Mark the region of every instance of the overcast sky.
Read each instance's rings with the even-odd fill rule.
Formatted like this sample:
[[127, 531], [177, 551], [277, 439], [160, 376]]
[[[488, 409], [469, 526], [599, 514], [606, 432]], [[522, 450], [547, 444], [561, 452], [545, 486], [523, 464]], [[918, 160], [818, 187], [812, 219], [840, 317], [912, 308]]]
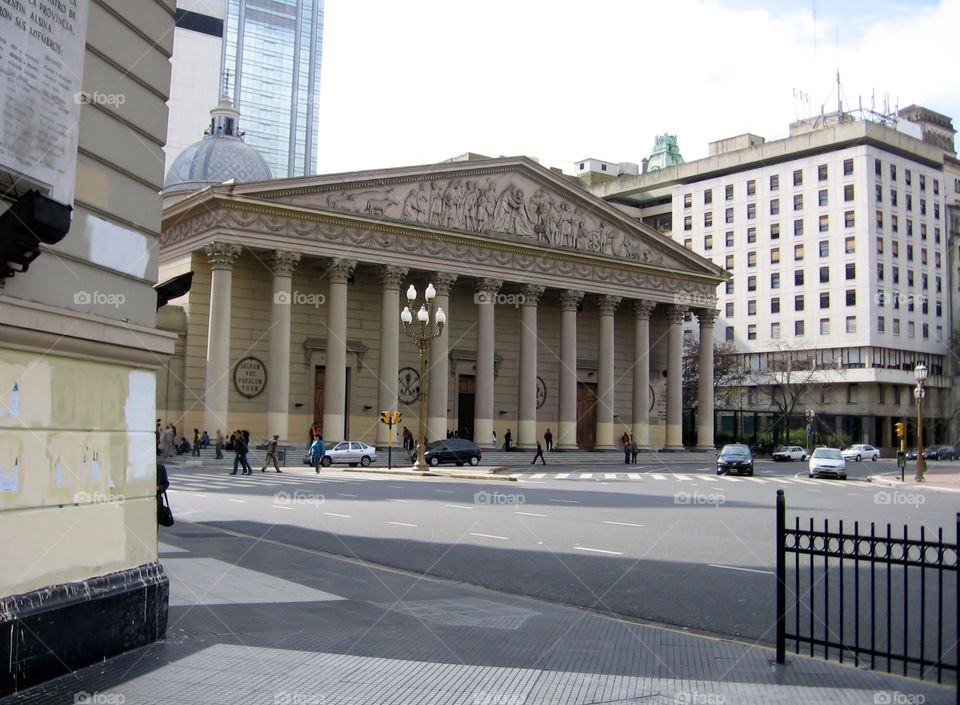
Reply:
[[[637, 163], [651, 151], [656, 134], [676, 134], [685, 161], [707, 156], [708, 142], [747, 132], [773, 139], [785, 137], [795, 117], [837, 109], [836, 71], [839, 67], [844, 106], [882, 107], [888, 93], [891, 109], [917, 103], [960, 120], [960, 81], [957, 77], [960, 0], [817, 0], [483, 0], [326, 0], [320, 105], [319, 173], [433, 163], [468, 151], [493, 156], [525, 154], [572, 173], [573, 163], [585, 157]], [[797, 91], [809, 96], [809, 103], [794, 98]]]

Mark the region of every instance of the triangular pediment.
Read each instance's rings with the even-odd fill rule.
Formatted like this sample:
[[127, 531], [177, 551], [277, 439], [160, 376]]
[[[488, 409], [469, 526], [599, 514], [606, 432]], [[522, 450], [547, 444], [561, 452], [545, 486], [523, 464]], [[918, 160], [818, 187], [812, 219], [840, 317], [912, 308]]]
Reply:
[[709, 276], [723, 276], [719, 268], [614, 208], [563, 177], [525, 158], [505, 158], [476, 161], [443, 163], [428, 166], [282, 180], [233, 187], [232, 194], [304, 208], [402, 223], [409, 227], [466, 233], [499, 239], [516, 238], [554, 250], [585, 253]]

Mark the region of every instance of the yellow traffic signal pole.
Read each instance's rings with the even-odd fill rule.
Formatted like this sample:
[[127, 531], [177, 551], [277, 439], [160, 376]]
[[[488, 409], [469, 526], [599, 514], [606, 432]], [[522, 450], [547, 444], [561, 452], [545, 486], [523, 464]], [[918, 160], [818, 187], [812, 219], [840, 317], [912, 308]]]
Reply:
[[393, 427], [400, 424], [402, 417], [401, 411], [382, 411], [380, 421], [388, 426], [388, 469], [392, 469], [392, 455]]

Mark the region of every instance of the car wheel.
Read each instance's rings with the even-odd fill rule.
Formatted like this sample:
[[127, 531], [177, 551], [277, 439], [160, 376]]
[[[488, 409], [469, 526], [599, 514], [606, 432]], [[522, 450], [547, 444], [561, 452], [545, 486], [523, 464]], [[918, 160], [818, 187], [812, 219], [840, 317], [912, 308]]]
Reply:
[[878, 455], [876, 454], [874, 454], [872, 458], [872, 461], [875, 462], [878, 460]]
[[434, 466], [434, 467], [439, 465], [439, 458], [436, 456], [434, 456], [429, 459], [429, 465]]
[[480, 457], [472, 456], [469, 461], [470, 465], [475, 466], [479, 465], [480, 461]]
[[363, 467], [367, 467], [370, 465], [371, 461], [369, 456], [363, 456], [361, 459], [361, 464]]
[[856, 458], [854, 459], [858, 462], [860, 462], [862, 459], [860, 454], [857, 454]]
[[724, 473], [724, 471], [722, 469], [718, 468], [716, 472], [717, 475], [723, 475]]
[[327, 467], [331, 466], [332, 462], [332, 459], [328, 456], [324, 456], [321, 460], [321, 464], [323, 467]]
[[815, 477], [815, 473], [811, 472], [809, 472], [808, 475], [809, 478], [813, 478]]

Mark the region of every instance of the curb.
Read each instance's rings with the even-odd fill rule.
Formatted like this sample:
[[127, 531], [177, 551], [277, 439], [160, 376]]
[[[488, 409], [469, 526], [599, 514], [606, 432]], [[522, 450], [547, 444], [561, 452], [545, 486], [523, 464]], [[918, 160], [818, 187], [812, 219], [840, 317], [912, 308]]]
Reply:
[[955, 493], [960, 493], [960, 489], [932, 484], [911, 482], [906, 480], [902, 482], [900, 480], [878, 475], [872, 475], [868, 477], [868, 481], [875, 484], [888, 487], [919, 489], [924, 489]]

